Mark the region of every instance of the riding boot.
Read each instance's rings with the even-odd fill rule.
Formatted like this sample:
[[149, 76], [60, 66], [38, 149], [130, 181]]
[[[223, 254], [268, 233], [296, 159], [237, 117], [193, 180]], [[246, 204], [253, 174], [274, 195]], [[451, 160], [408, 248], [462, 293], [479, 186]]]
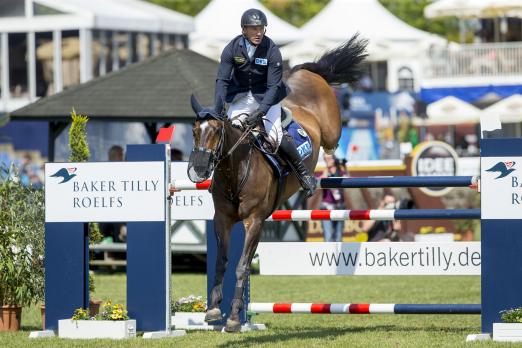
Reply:
[[303, 162], [300, 155], [297, 150], [292, 138], [288, 134], [284, 134], [281, 143], [279, 147], [280, 154], [282, 154], [292, 168], [296, 175], [299, 181], [307, 196], [307, 197], [311, 197], [315, 191], [316, 185], [315, 177], [311, 175], [306, 167]]

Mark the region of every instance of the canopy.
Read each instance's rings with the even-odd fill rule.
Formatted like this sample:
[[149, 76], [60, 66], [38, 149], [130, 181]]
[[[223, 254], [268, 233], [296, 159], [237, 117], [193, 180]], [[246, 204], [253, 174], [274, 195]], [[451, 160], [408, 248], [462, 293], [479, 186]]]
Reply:
[[427, 105], [427, 119], [416, 119], [414, 124], [421, 125], [453, 125], [467, 123], [478, 123], [480, 120], [481, 110], [474, 106], [459, 99], [452, 96], [449, 96]]
[[171, 10], [143, 0], [31, 0], [35, 7], [42, 6], [49, 9], [48, 12], [54, 14], [36, 14], [32, 17], [3, 17], [0, 23], [0, 31], [13, 32], [68, 30], [81, 28], [132, 31], [138, 31], [158, 33], [176, 33], [187, 34], [193, 31], [194, 27], [193, 19], [189, 16]]
[[424, 12], [425, 17], [430, 18], [434, 18], [454, 16], [461, 18], [470, 18], [474, 17], [481, 18], [491, 18], [508, 16], [509, 17], [522, 17], [522, 1], [518, 0], [440, 0], [425, 7]]
[[276, 16], [256, 0], [212, 0], [195, 18], [195, 31], [190, 37], [190, 48], [195, 51], [208, 57], [213, 59], [218, 60], [224, 47], [233, 38], [241, 33], [240, 20], [241, 16], [245, 10], [252, 8], [258, 8], [266, 14], [268, 22], [267, 31], [267, 36], [279, 45], [283, 45], [296, 40], [301, 36], [297, 28]]
[[326, 48], [331, 48], [349, 39], [353, 35], [359, 32], [361, 37], [368, 39], [370, 43], [369, 48], [369, 60], [384, 60], [390, 56], [414, 54], [420, 46], [446, 42], [442, 38], [415, 28], [403, 22], [388, 11], [376, 0], [332, 0], [324, 9], [300, 29], [304, 39], [288, 46], [283, 49], [283, 56], [292, 58], [291, 65], [319, 56]]
[[522, 95], [518, 94], [515, 94], [496, 103], [487, 108], [482, 111], [485, 114], [499, 117], [502, 123], [513, 123], [522, 122]]

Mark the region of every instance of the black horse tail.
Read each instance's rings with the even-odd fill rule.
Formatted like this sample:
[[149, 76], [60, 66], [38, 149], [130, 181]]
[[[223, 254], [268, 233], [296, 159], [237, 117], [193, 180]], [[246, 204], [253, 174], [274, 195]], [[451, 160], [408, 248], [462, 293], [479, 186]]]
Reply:
[[359, 34], [355, 34], [347, 41], [341, 45], [325, 53], [319, 60], [298, 65], [292, 68], [291, 74], [299, 70], [304, 69], [317, 74], [324, 78], [329, 84], [354, 83], [358, 81], [361, 76], [362, 72], [360, 64], [368, 55], [366, 51], [368, 40], [359, 38]]

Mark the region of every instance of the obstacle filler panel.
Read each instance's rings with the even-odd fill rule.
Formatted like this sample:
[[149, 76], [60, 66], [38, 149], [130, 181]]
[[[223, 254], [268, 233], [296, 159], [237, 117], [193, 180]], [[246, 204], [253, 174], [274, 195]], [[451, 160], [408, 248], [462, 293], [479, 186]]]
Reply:
[[[128, 222], [127, 261], [127, 306], [131, 317], [137, 320], [137, 331], [163, 331], [170, 332], [170, 276], [171, 272], [170, 261], [170, 211], [167, 202], [167, 191], [166, 186], [163, 194], [164, 202], [159, 204], [165, 213], [154, 215], [162, 217], [162, 221], [142, 221], [143, 217], [137, 218], [129, 217], [133, 222]], [[58, 320], [70, 318], [76, 308], [88, 308], [89, 300], [89, 283], [88, 278], [89, 256], [89, 248], [87, 228], [88, 216], [81, 215], [79, 222], [45, 222], [45, 277], [46, 329], [58, 330]], [[155, 145], [128, 145], [127, 150], [127, 161], [156, 161], [164, 164], [161, 179], [164, 183], [170, 182], [170, 157], [169, 146], [164, 144]], [[49, 184], [46, 188], [46, 194], [57, 194], [49, 190]]]
[[[223, 299], [220, 306], [221, 312], [224, 318], [221, 324], [225, 324], [231, 309], [231, 304], [234, 294], [236, 282], [236, 268], [240, 259], [244, 245], [245, 233], [244, 227], [242, 222], [238, 222], [233, 226], [229, 245], [228, 258], [228, 264], [223, 283]], [[215, 265], [217, 254], [217, 242], [214, 230], [214, 225], [213, 221], [207, 221], [206, 227], [207, 235], [207, 297], [208, 305], [210, 304], [211, 292], [215, 276]], [[247, 322], [247, 307], [250, 301], [250, 279], [246, 280], [245, 291], [243, 297], [245, 307], [239, 313], [241, 323], [244, 324]]]
[[89, 308], [89, 283], [88, 276], [89, 244], [86, 224], [77, 222], [71, 223], [57, 223], [47, 222], [45, 226], [45, 290], [46, 317], [45, 330], [58, 330], [58, 323], [60, 319], [70, 318], [76, 308]]
[[[164, 221], [130, 222], [127, 225], [127, 306], [129, 317], [136, 320], [138, 331], [170, 331], [170, 277], [171, 273], [170, 256], [170, 226]], [[127, 145], [126, 161], [162, 161], [167, 166], [165, 145], [158, 144], [150, 145]], [[165, 182], [169, 182], [170, 178], [165, 178]], [[168, 221], [169, 212], [165, 217]]]
[[[521, 294], [522, 282], [521, 249], [522, 251], [522, 208], [519, 215], [510, 219], [487, 219], [483, 217], [481, 221], [482, 275], [481, 281], [482, 323], [482, 332], [492, 332], [493, 322], [500, 322], [500, 311], [522, 306], [522, 298]], [[522, 139], [481, 139], [481, 155], [483, 159], [489, 157], [503, 157], [505, 161], [512, 161], [514, 157], [522, 157]], [[490, 175], [483, 175], [481, 179], [483, 188], [487, 185], [499, 185], [502, 181], [496, 179], [497, 172], [490, 181], [485, 181]], [[522, 168], [511, 173], [519, 178], [522, 173]], [[481, 200], [489, 199], [483, 190]], [[488, 168], [481, 168], [483, 173]], [[512, 192], [518, 192], [515, 187]]]

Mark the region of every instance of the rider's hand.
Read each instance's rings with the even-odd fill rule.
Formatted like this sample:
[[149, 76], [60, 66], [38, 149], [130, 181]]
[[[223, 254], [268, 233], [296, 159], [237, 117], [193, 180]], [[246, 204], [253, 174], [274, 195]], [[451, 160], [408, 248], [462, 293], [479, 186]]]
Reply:
[[262, 119], [262, 118], [265, 114], [263, 111], [257, 110], [253, 112], [246, 118], [246, 125], [250, 127], [252, 126], [252, 127], [257, 125], [261, 123]]

